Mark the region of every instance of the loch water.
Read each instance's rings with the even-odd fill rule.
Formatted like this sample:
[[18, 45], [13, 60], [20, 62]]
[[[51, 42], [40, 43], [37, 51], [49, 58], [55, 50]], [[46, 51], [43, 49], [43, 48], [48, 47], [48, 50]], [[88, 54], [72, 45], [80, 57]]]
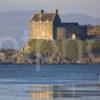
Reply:
[[12, 65], [6, 64], [8, 65], [2, 64], [4, 65], [0, 65], [0, 100], [68, 100], [100, 100], [100, 65], [98, 64], [72, 64], [64, 65], [60, 64], [56, 65]]

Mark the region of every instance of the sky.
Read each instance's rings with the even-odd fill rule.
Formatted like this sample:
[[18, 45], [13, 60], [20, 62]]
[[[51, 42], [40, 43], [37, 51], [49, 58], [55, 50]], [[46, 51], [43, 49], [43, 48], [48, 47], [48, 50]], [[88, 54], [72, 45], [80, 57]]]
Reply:
[[47, 11], [48, 10], [52, 11], [56, 9], [59, 9], [60, 13], [66, 14], [69, 13], [81, 13], [90, 15], [95, 17], [99, 17], [100, 19], [100, 10], [99, 12], [100, 6], [100, 0], [0, 0], [0, 10], [1, 12], [8, 11], [24, 10], [38, 10], [43, 9]]

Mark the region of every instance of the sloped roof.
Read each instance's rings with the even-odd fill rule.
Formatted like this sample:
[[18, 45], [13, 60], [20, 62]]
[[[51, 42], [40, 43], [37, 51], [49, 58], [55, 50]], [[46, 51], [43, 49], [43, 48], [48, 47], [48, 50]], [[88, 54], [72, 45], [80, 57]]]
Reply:
[[41, 21], [39, 20], [44, 21], [48, 21], [46, 20], [51, 21], [53, 21], [56, 15], [56, 13], [47, 13], [43, 12], [45, 13], [35, 13], [32, 18], [31, 21], [34, 21], [32, 20], [37, 21]]
[[78, 26], [80, 25], [76, 22], [77, 23], [62, 23], [62, 26], [66, 27], [67, 26]]

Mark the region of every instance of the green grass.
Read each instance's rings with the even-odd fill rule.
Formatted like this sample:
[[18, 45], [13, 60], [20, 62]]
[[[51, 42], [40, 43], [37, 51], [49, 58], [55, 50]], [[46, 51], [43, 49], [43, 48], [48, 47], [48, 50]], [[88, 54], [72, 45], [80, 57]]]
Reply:
[[[72, 59], [74, 60], [78, 58], [78, 53], [79, 55], [78, 50], [78, 44], [76, 40], [70, 40], [68, 43], [66, 39], [63, 40], [63, 41], [60, 39], [56, 40], [31, 40], [29, 41], [30, 51], [36, 53], [40, 51], [49, 52], [50, 54], [55, 53], [59, 56], [57, 57], [62, 56], [62, 54], [66, 56], [67, 58]], [[91, 49], [93, 52], [100, 53], [100, 41], [95, 41], [93, 44], [92, 41], [90, 40], [88, 41], [81, 41], [82, 51], [82, 56], [83, 58], [88, 56], [87, 48], [90, 42], [91, 43], [92, 43], [92, 47]]]
[[32, 39], [31, 41], [30, 39], [28, 43], [30, 47], [30, 51], [33, 52], [38, 52], [42, 50], [44, 50], [50, 52], [57, 51], [55, 52], [59, 51], [60, 53], [61, 49], [61, 40], [53, 40], [55, 41], [49, 40], [39, 40], [33, 39], [35, 40]]
[[93, 54], [100, 55], [100, 41], [99, 40], [94, 42], [93, 42], [92, 46], [92, 50], [91, 50]]

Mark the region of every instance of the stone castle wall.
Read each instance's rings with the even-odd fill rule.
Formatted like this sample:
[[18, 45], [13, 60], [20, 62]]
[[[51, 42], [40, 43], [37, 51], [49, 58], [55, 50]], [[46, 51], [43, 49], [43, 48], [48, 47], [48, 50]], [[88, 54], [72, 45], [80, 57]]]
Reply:
[[30, 38], [35, 39], [53, 39], [53, 26], [52, 22], [48, 21], [44, 22], [39, 21], [41, 22], [31, 22], [29, 28], [30, 26], [29, 30]]
[[66, 39], [66, 29], [61, 27], [58, 27], [57, 30], [57, 39]]

